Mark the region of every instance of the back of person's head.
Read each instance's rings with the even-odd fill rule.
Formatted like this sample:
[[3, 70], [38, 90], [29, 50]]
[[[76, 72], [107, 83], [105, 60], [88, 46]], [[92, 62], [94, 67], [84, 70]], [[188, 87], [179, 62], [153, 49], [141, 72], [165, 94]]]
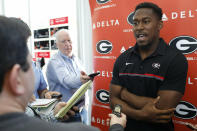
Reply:
[[4, 85], [4, 80], [6, 73], [10, 71], [15, 64], [19, 64], [21, 67], [23, 71], [27, 71], [30, 66], [27, 61], [27, 57], [29, 53], [27, 45], [27, 42], [28, 38], [31, 34], [31, 32], [28, 26], [21, 20], [17, 18], [9, 18], [4, 16], [0, 16], [0, 92], [2, 91], [3, 83]]
[[139, 4], [138, 4], [135, 9], [135, 13], [138, 9], [145, 8], [149, 8], [153, 10], [156, 15], [157, 15], [159, 20], [163, 19], [162, 18], [162, 9], [157, 5], [153, 3], [149, 2], [144, 2]]

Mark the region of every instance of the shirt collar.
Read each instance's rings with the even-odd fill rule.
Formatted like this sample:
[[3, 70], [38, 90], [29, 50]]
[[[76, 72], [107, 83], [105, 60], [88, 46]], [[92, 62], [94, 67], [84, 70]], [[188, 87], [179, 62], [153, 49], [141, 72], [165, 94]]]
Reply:
[[57, 52], [59, 53], [62, 58], [63, 56], [63, 58], [68, 60], [69, 59], [74, 59], [75, 55], [74, 57], [74, 53], [71, 58], [65, 55], [60, 51]]
[[[158, 46], [156, 50], [153, 54], [154, 55], [164, 55], [165, 54], [165, 50], [167, 45], [165, 41], [161, 38], [160, 37]], [[139, 54], [138, 50], [138, 46], [136, 43], [135, 46], [131, 49], [131, 53], [138, 54]]]

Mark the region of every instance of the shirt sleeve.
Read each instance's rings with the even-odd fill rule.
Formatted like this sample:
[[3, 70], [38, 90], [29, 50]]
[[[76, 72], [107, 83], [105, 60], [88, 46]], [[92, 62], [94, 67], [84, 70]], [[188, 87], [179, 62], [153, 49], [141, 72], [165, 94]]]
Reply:
[[184, 94], [186, 82], [188, 68], [188, 64], [186, 59], [183, 54], [178, 54], [171, 62], [168, 69], [166, 74], [165, 77], [164, 82], [160, 88], [158, 89], [161, 90], [174, 90], [179, 92], [183, 94]]
[[45, 80], [42, 72], [40, 68], [38, 70], [40, 77], [40, 81], [39, 85], [38, 90], [43, 90], [47, 88], [47, 84]]
[[118, 124], [113, 124], [115, 125], [110, 126], [109, 131], [124, 131], [124, 129], [122, 125]]
[[66, 69], [68, 68], [65, 68], [64, 64], [56, 60], [53, 60], [48, 63], [47, 72], [47, 77], [49, 85], [50, 85], [51, 80], [52, 80], [66, 88], [77, 88], [82, 85], [82, 82], [80, 80], [80, 74], [77, 74], [71, 73]]

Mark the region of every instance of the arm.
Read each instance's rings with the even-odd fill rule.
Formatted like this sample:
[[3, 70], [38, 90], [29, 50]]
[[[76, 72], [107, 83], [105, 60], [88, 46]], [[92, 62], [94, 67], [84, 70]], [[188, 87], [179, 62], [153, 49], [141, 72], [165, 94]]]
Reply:
[[[162, 90], [158, 92], [158, 96], [160, 96], [160, 98], [158, 102], [156, 103], [156, 107], [159, 109], [166, 109], [175, 108], [178, 103], [181, 99], [183, 95], [182, 94], [182, 93], [176, 91], [166, 90], [162, 91]], [[126, 88], [123, 88], [121, 92], [121, 99], [125, 101], [131, 106], [137, 109], [142, 109], [148, 102], [152, 102], [155, 100], [152, 98], [148, 97], [138, 96], [132, 93], [128, 92]]]
[[[164, 109], [175, 108], [182, 97], [184, 93], [188, 66], [187, 61], [183, 55], [181, 54], [177, 54], [171, 61], [168, 69], [166, 73], [164, 81], [160, 88], [158, 86], [159, 90], [157, 94], [159, 97], [160, 95], [160, 100], [156, 103], [156, 107], [159, 109]], [[127, 89], [123, 89], [121, 92], [121, 99], [122, 99], [128, 103], [135, 108], [139, 109], [143, 108], [143, 106], [149, 102], [154, 100], [154, 99], [147, 97], [137, 96], [127, 91]]]
[[[113, 75], [112, 80], [110, 86], [110, 104], [112, 109], [115, 104], [120, 104], [122, 107], [122, 112], [126, 114], [128, 118], [129, 117], [138, 120], [148, 121], [150, 122], [165, 123], [170, 121], [174, 110], [175, 109], [160, 110], [155, 107], [155, 105], [159, 99], [160, 98], [156, 98], [152, 100], [147, 100], [147, 102], [145, 102], [143, 101], [147, 99], [145, 97], [142, 99], [138, 101], [139, 100], [136, 100], [135, 96], [130, 100], [134, 102], [127, 102], [127, 100], [122, 99], [121, 96], [121, 92], [124, 91], [122, 86], [119, 75], [119, 72], [121, 68], [121, 62], [123, 58], [120, 56], [116, 61], [114, 65], [113, 71]], [[129, 103], [133, 103], [143, 108], [136, 108]], [[137, 104], [136, 103], [135, 101], [137, 101]]]
[[160, 110], [155, 107], [155, 104], [158, 102], [159, 98], [154, 99], [153, 101], [147, 102], [142, 109], [136, 109], [129, 105], [124, 101], [120, 98], [120, 92], [122, 88], [121, 86], [112, 84], [110, 86], [110, 105], [112, 109], [115, 104], [120, 104], [122, 107], [122, 112], [126, 114], [127, 116], [136, 120], [140, 120], [145, 121], [157, 123], [166, 123], [170, 121], [173, 113], [174, 109]]
[[148, 102], [152, 102], [155, 100], [152, 98], [148, 97], [138, 96], [132, 93], [128, 92], [126, 88], [123, 88], [120, 95], [121, 99], [128, 103], [129, 105], [137, 109], [142, 109]]
[[124, 101], [120, 98], [120, 94], [122, 87], [118, 85], [112, 84], [110, 84], [110, 105], [111, 109], [113, 109], [115, 104], [119, 104], [122, 105], [122, 112], [126, 114], [132, 118], [136, 117], [135, 116], [135, 114], [138, 114], [138, 111], [133, 109], [134, 108], [132, 108]]
[[160, 96], [160, 100], [157, 102], [156, 107], [159, 109], [163, 109], [176, 108], [176, 107], [181, 99], [183, 95], [182, 93], [175, 91], [168, 90], [164, 91], [160, 91], [158, 92], [158, 96]]
[[188, 64], [186, 58], [181, 54], [177, 54], [176, 57], [174, 57], [170, 63], [168, 70], [167, 70], [163, 84], [159, 87], [158, 96], [161, 96], [161, 98], [159, 102], [158, 102], [156, 106], [160, 109], [162, 109], [175, 108], [181, 99], [184, 93], [185, 89], [186, 80], [187, 76]]
[[64, 63], [56, 60], [51, 60], [48, 64], [47, 68], [47, 72], [46, 73], [49, 84], [50, 85], [51, 80], [55, 81], [60, 84], [66, 88], [78, 88], [82, 83], [80, 79], [80, 74], [73, 73], [66, 67], [65, 67]]
[[46, 98], [51, 99], [51, 96], [54, 94], [58, 95], [61, 93], [53, 91], [48, 91], [47, 87], [46, 89], [47, 85], [42, 72], [41, 69], [37, 69], [39, 74], [36, 74], [41, 76], [37, 78], [40, 78], [40, 80], [38, 80], [39, 82], [38, 86], [40, 86], [36, 88], [39, 96], [39, 98]]

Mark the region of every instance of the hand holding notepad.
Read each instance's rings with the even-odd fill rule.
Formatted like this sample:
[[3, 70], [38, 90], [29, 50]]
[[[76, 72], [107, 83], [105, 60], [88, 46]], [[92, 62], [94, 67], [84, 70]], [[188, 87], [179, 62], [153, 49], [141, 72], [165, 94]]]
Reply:
[[63, 118], [63, 117], [75, 103], [82, 97], [90, 86], [91, 86], [92, 82], [90, 79], [89, 81], [83, 84], [72, 96], [68, 101], [66, 106], [61, 109], [55, 116], [57, 118]]

